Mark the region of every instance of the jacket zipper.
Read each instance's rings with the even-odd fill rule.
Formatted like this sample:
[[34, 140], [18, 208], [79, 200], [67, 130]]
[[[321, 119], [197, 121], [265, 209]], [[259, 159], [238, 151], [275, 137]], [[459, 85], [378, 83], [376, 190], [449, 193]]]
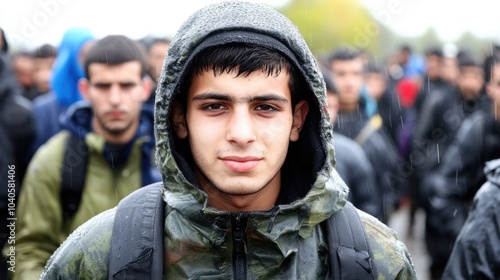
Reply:
[[232, 225], [233, 253], [233, 273], [234, 279], [247, 279], [247, 274], [246, 251], [245, 247], [246, 231], [245, 233], [248, 220], [248, 215], [244, 213], [236, 213], [232, 215]]

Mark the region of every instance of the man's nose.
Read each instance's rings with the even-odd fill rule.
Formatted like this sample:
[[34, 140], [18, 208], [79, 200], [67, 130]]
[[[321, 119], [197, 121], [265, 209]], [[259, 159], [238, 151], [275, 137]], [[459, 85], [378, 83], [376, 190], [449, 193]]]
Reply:
[[120, 87], [117, 85], [112, 85], [110, 91], [109, 97], [110, 101], [112, 104], [116, 104], [120, 102], [121, 98], [122, 98], [121, 95]]
[[244, 109], [236, 109], [231, 113], [229, 121], [227, 125], [227, 130], [226, 137], [227, 141], [240, 145], [245, 145], [253, 142], [256, 140], [255, 121], [252, 117], [251, 112], [246, 108]]

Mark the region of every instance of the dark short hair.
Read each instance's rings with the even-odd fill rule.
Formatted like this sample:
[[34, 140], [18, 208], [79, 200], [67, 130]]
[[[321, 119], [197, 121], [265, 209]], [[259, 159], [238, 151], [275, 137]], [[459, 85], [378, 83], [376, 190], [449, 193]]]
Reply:
[[[298, 102], [297, 98], [303, 87], [303, 83], [298, 71], [286, 57], [276, 50], [266, 47], [257, 45], [242, 43], [232, 43], [220, 46], [209, 47], [196, 55], [191, 61], [188, 67], [188, 75], [184, 78], [180, 88], [180, 93], [186, 93], [193, 76], [212, 70], [215, 75], [233, 71], [237, 71], [235, 76], [247, 76], [256, 71], [261, 71], [266, 72], [268, 76], [278, 75], [285, 69], [289, 76], [289, 86], [291, 93], [292, 107]], [[186, 94], [180, 94], [179, 98], [184, 107], [188, 98]]]
[[400, 46], [400, 51], [404, 51], [409, 53], [413, 53], [411, 52], [413, 51], [411, 46], [408, 44], [404, 44]]
[[45, 44], [37, 48], [33, 51], [33, 57], [36, 58], [55, 58], [57, 54], [57, 48], [49, 44]]
[[145, 45], [148, 53], [154, 45], [161, 44], [166, 44], [170, 45], [172, 41], [166, 38], [154, 38], [153, 40]]
[[347, 48], [341, 48], [334, 50], [328, 57], [328, 63], [331, 65], [333, 62], [338, 61], [346, 61], [353, 60], [359, 57], [360, 53], [358, 50], [351, 49]]
[[460, 69], [466, 67], [476, 67], [481, 68], [481, 66], [479, 62], [476, 59], [470, 52], [463, 50], [457, 55], [458, 65], [458, 66]]
[[374, 63], [369, 63], [366, 67], [366, 73], [368, 74], [372, 73], [377, 74], [385, 74], [385, 69], [379, 65]]
[[432, 47], [428, 47], [425, 51], [425, 56], [429, 57], [430, 56], [435, 56], [439, 58], [443, 58], [443, 52], [441, 48], [437, 46], [430, 46]]
[[123, 35], [109, 35], [99, 40], [89, 49], [84, 58], [84, 69], [86, 78], [89, 78], [89, 65], [95, 63], [100, 63], [110, 65], [117, 65], [132, 61], [138, 61], [141, 66], [141, 77], [145, 77], [146, 73], [146, 62], [144, 49], [139, 44], [139, 43]]

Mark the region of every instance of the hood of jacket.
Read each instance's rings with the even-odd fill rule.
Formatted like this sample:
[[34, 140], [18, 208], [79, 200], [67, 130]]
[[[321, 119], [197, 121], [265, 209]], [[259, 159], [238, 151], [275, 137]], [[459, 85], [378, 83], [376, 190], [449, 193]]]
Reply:
[[166, 195], [167, 203], [174, 203], [168, 200], [181, 195], [184, 201], [191, 200], [193, 213], [207, 207], [207, 196], [200, 188], [189, 164], [190, 160], [173, 130], [169, 118], [172, 101], [176, 95], [186, 94], [180, 90], [191, 60], [195, 54], [210, 46], [223, 45], [229, 43], [251, 43], [270, 47], [282, 53], [299, 71], [303, 80], [308, 86], [306, 91], [302, 92], [298, 100], [304, 99], [308, 101], [310, 109], [298, 141], [290, 143], [288, 154], [282, 169], [282, 186], [278, 205], [281, 209], [300, 208], [306, 218], [301, 225], [305, 229], [316, 225], [344, 206], [349, 191], [334, 169], [335, 161], [332, 130], [326, 110], [325, 84], [321, 72], [315, 59], [297, 28], [284, 16], [273, 9], [259, 4], [240, 2], [223, 2], [204, 7], [189, 17], [179, 29], [171, 44], [163, 66], [156, 93], [155, 110], [155, 133], [157, 144], [156, 158], [158, 167], [162, 173], [167, 192], [178, 195]]
[[94, 39], [89, 30], [82, 28], [71, 28], [66, 31], [58, 48], [58, 53], [52, 69], [52, 74], [50, 84], [58, 102], [62, 105], [66, 107], [82, 99], [78, 87], [78, 80], [84, 77], [84, 72], [81, 63], [79, 62], [80, 52], [84, 44]]

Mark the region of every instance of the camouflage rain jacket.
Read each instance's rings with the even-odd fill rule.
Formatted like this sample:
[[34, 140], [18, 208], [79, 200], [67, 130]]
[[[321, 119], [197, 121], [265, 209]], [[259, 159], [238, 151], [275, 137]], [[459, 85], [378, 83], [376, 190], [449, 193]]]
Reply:
[[[332, 131], [325, 108], [325, 85], [315, 59], [297, 29], [290, 21], [274, 10], [260, 5], [240, 2], [224, 2], [207, 6], [194, 14], [182, 25], [172, 43], [164, 64], [156, 94], [155, 113], [155, 131], [157, 139], [157, 164], [162, 172], [164, 185], [163, 196], [166, 203], [164, 234], [164, 279], [328, 279], [332, 275], [328, 266], [329, 251], [320, 223], [342, 208], [346, 202], [348, 188], [334, 169], [335, 164]], [[189, 163], [189, 154], [170, 128], [169, 116], [172, 98], [181, 93], [182, 83], [191, 58], [205, 46], [236, 42], [252, 43], [254, 36], [260, 45], [265, 41], [294, 59], [293, 64], [297, 67], [308, 87], [299, 98], [309, 101], [310, 110], [299, 140], [290, 144], [288, 155], [282, 168], [282, 189], [275, 207], [271, 210], [242, 213], [231, 213], [207, 207], [207, 195], [199, 187]], [[110, 240], [116, 210], [112, 209], [96, 217], [75, 231], [51, 258], [43, 275], [46, 279], [106, 279], [108, 275]], [[380, 279], [415, 279], [415, 272], [407, 249], [397, 238], [393, 231], [367, 214], [360, 212], [373, 251]], [[233, 220], [244, 220], [245, 258], [245, 272], [240, 276], [234, 275], [233, 242]]]

